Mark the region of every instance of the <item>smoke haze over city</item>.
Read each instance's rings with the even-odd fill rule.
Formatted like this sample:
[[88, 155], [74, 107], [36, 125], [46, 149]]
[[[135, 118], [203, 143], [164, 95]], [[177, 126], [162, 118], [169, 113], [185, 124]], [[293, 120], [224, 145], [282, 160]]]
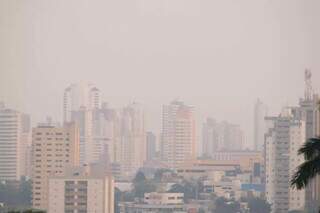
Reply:
[[51, 116], [60, 122], [62, 117], [62, 99], [63, 89], [72, 83], [85, 82], [93, 83], [101, 89], [103, 99], [113, 106], [119, 106], [134, 101], [144, 104], [147, 115], [147, 129], [159, 132], [161, 117], [161, 105], [177, 98], [195, 106], [199, 125], [206, 116], [211, 116], [219, 120], [227, 120], [241, 125], [245, 132], [248, 147], [252, 147], [253, 107], [255, 101], [258, 97], [269, 106], [271, 112], [278, 112], [283, 106], [294, 104], [303, 94], [303, 72], [306, 67], [314, 71], [314, 86], [319, 89], [319, 61], [320, 45], [318, 39], [320, 35], [318, 10], [320, 3], [315, 0], [302, 1], [294, 0], [275, 1], [277, 0], [211, 1], [170, 0], [94, 1], [79, 0], [75, 1], [11, 1], [1, 0], [0, 5], [0, 47], [0, 68], [1, 72], [0, 85], [0, 98], [11, 106], [32, 114], [34, 123], [42, 121], [45, 116]]
[[49, 0], [0, 0], [0, 213], [63, 213], [239, 213], [317, 213], [320, 209], [320, 79], [320, 0]]

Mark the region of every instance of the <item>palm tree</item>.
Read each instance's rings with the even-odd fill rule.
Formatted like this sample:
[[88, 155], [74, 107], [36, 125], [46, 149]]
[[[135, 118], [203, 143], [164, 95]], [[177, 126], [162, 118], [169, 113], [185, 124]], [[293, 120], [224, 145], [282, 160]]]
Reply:
[[[306, 143], [298, 150], [298, 154], [304, 156], [305, 162], [300, 165], [297, 169], [296, 173], [293, 176], [291, 180], [291, 187], [296, 188], [299, 190], [307, 187], [308, 183], [315, 177], [320, 174], [320, 136], [317, 137], [308, 139]], [[318, 107], [318, 117], [320, 113], [320, 101], [317, 103]], [[319, 212], [320, 213], [320, 209]]]
[[320, 175], [320, 137], [316, 137], [318, 138], [314, 138], [308, 139], [306, 143], [299, 149], [298, 153], [299, 155], [303, 155], [305, 159], [305, 162], [300, 165], [297, 169], [296, 173], [293, 176], [291, 180], [291, 185], [293, 188], [297, 188], [298, 190], [302, 189], [306, 187], [312, 178], [313, 179], [316, 175]]

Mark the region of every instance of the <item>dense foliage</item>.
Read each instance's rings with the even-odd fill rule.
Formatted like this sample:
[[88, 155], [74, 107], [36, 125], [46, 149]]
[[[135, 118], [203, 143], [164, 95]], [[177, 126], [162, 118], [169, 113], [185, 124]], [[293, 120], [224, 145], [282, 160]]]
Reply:
[[0, 202], [5, 204], [6, 206], [11, 207], [11, 206], [18, 207], [30, 207], [31, 205], [32, 194], [31, 187], [31, 182], [24, 179], [23, 179], [18, 183], [0, 183]]
[[248, 205], [250, 213], [257, 213], [255, 212], [264, 213], [270, 213], [271, 211], [271, 206], [266, 200], [259, 198], [251, 198], [250, 200], [249, 198]]
[[229, 201], [223, 198], [217, 198], [215, 202], [215, 211], [214, 209], [213, 213], [241, 213], [241, 207], [239, 202], [235, 201]]

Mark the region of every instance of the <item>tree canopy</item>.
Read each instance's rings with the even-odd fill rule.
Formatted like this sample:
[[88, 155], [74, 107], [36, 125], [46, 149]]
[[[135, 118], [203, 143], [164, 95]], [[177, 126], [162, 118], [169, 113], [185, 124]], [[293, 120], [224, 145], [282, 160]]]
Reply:
[[248, 205], [250, 213], [258, 213], [256, 212], [263, 213], [270, 213], [271, 211], [271, 204], [269, 204], [266, 200], [259, 198], [251, 198], [250, 200], [249, 198]]
[[[241, 213], [241, 207], [239, 202], [235, 201], [229, 201], [224, 198], [218, 198], [215, 202], [215, 208], [213, 212], [214, 213]], [[260, 213], [259, 210], [258, 212]]]

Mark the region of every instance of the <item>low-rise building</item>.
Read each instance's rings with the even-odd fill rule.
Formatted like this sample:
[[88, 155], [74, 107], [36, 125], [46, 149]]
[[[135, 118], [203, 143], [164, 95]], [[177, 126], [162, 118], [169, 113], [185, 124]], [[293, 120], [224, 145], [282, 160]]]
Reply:
[[184, 194], [182, 193], [161, 193], [154, 192], [150, 193], [145, 193], [143, 202], [126, 202], [120, 203], [120, 212], [123, 213], [187, 213], [187, 208], [184, 203], [183, 198], [184, 200]]
[[58, 177], [53, 177], [49, 179], [49, 206], [48, 213], [59, 213], [63, 212], [68, 213], [75, 213], [73, 212], [82, 213], [88, 212], [107, 213], [114, 213], [114, 178], [110, 175], [106, 175], [106, 173], [98, 167], [93, 167], [88, 166], [81, 168], [73, 168], [66, 172], [66, 175]]
[[151, 193], [146, 193], [144, 196], [144, 202], [147, 204], [159, 204], [168, 205], [183, 204], [184, 193], [161, 193], [153, 192]]

